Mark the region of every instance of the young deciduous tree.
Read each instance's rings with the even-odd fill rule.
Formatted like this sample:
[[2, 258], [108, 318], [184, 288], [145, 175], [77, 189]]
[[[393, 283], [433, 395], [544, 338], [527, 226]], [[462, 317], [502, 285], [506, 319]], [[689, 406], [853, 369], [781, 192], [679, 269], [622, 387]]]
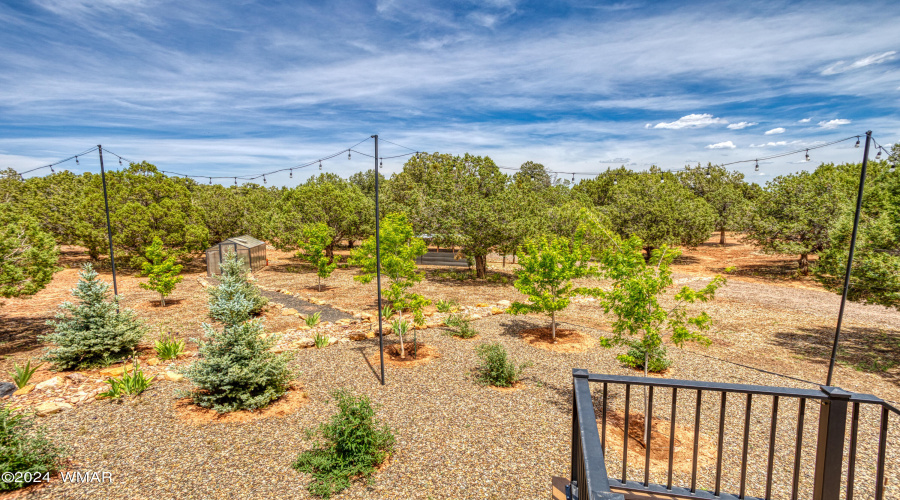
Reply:
[[302, 236], [298, 244], [303, 253], [298, 253], [298, 257], [310, 263], [317, 268], [318, 284], [318, 290], [321, 291], [321, 280], [330, 276], [337, 264], [332, 262], [326, 254], [326, 248], [331, 244], [332, 240], [331, 230], [326, 224], [321, 223], [306, 224], [301, 231]]
[[161, 299], [161, 306], [165, 308], [165, 299], [184, 278], [178, 274], [184, 269], [182, 265], [176, 264], [174, 256], [168, 256], [164, 249], [162, 240], [156, 236], [151, 245], [144, 251], [147, 261], [142, 264], [142, 274], [149, 278], [148, 282], [139, 284], [141, 288], [158, 292]]
[[[408, 309], [413, 313], [415, 324], [424, 324], [423, 308], [431, 302], [420, 295], [408, 292], [409, 288], [422, 280], [422, 274], [417, 271], [415, 260], [426, 252], [425, 242], [416, 236], [411, 225], [403, 214], [388, 214], [382, 221], [380, 231], [381, 240], [380, 244], [381, 266], [382, 275], [391, 280], [390, 287], [385, 293], [385, 297], [400, 314], [402, 320], [402, 310]], [[354, 277], [358, 282], [369, 283], [376, 277], [376, 250], [375, 237], [373, 236], [363, 242], [360, 247], [354, 250], [350, 264], [360, 266], [362, 274]]]
[[54, 327], [54, 332], [39, 339], [57, 345], [44, 356], [60, 370], [87, 368], [100, 365], [107, 365], [119, 358], [131, 353], [146, 332], [146, 327], [137, 318], [135, 312], [127, 308], [117, 312], [118, 297], [108, 300], [109, 285], [99, 280], [97, 273], [89, 263], [83, 266], [78, 285], [71, 293], [78, 299], [78, 303], [63, 302], [60, 307], [61, 311], [54, 320], [49, 320], [47, 324]]
[[521, 248], [519, 261], [520, 269], [516, 271], [517, 279], [514, 286], [528, 297], [528, 303], [514, 302], [508, 310], [513, 314], [519, 314], [533, 312], [550, 314], [552, 338], [555, 344], [556, 324], [556, 312], [566, 309], [575, 293], [571, 280], [586, 276], [590, 271], [588, 263], [591, 251], [583, 242], [583, 232], [578, 232], [572, 241], [562, 237], [554, 237], [550, 239], [545, 237], [527, 242]]
[[53, 237], [42, 230], [37, 220], [27, 214], [19, 213], [11, 205], [3, 204], [0, 207], [0, 296], [5, 298], [33, 295], [46, 286], [52, 279], [54, 273], [57, 269], [58, 251]]

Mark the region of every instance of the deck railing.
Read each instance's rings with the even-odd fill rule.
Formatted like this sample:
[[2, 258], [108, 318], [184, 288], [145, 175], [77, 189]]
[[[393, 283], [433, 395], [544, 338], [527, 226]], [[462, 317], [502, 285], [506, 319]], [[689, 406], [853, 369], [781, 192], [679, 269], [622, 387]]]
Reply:
[[[616, 498], [610, 488], [625, 492], [654, 493], [673, 498], [709, 499], [810, 498], [814, 500], [851, 500], [864, 487], [868, 498], [884, 500], [889, 413], [900, 414], [897, 409], [875, 396], [847, 392], [835, 387], [804, 389], [595, 374], [576, 368], [573, 372], [573, 388], [572, 491], [583, 484], [592, 495], [584, 498]], [[668, 456], [664, 485], [651, 482], [651, 455], [653, 432], [644, 433], [643, 478], [629, 473], [629, 427], [633, 408], [638, 406], [651, 423], [665, 420], [654, 419], [654, 403], [669, 406], [662, 416], [669, 421]], [[607, 430], [613, 391], [624, 407], [620, 475], [609, 479], [605, 456], [607, 452]], [[680, 398], [689, 402], [687, 422], [693, 421], [689, 478], [680, 473], [682, 484], [677, 484], [673, 470]], [[705, 402], [716, 417], [715, 462], [712, 477], [707, 476], [707, 489], [698, 488], [699, 451], [702, 427], [711, 430], [712, 420], [701, 418]], [[723, 456], [735, 452], [725, 445], [726, 431], [740, 428], [739, 480], [735, 491], [723, 492]], [[878, 440], [874, 458], [861, 465], [858, 450], [861, 413], [880, 414], [878, 425], [865, 429], [866, 436]], [[766, 410], [767, 425], [756, 425], [758, 432], [751, 432], [753, 408]], [[789, 452], [792, 464], [785, 464], [779, 456], [781, 481], [775, 479], [776, 449]], [[725, 423], [729, 404], [739, 406], [743, 414], [735, 423]], [[589, 383], [603, 384], [598, 396], [600, 408], [595, 408]], [[861, 467], [874, 472], [874, 479], [858, 481], [857, 474]], [[817, 438], [803, 437], [813, 429], [806, 421], [817, 420]], [[814, 463], [801, 464], [804, 453], [814, 452]], [[633, 386], [647, 390], [634, 402]], [[812, 411], [807, 415], [808, 402], [819, 405], [818, 416]], [[785, 433], [791, 434], [789, 449], [785, 450]], [[764, 446], [766, 454], [751, 453], [751, 448], [760, 452]], [[751, 490], [762, 497], [749, 496]], [[811, 471], [812, 485], [806, 478]], [[849, 419], [849, 444], [846, 440]], [[896, 469], [889, 474], [897, 477]]]

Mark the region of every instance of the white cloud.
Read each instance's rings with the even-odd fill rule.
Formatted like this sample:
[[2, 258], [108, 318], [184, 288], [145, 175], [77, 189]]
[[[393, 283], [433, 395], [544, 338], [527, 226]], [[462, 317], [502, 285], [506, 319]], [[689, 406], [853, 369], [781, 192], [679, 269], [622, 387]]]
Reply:
[[652, 126], [652, 124], [651, 123], [647, 123], [644, 128], [647, 129], [651, 128]]
[[811, 120], [811, 118], [805, 118], [797, 121], [799, 122], [797, 123], [809, 123]]
[[780, 127], [769, 130], [767, 131], [766, 131], [764, 135], [769, 135], [780, 134], [784, 133], [787, 129]]
[[739, 130], [752, 126], [757, 125], [757, 123], [755, 122], [743, 122], [742, 120], [742, 122], [730, 124], [726, 127], [729, 129], [735, 130]]
[[750, 147], [753, 148], [767, 147], [782, 146], [787, 145], [787, 141], [779, 141], [777, 142], [771, 142], [755, 145], [757, 144], [751, 144]]
[[845, 119], [835, 119], [828, 121], [820, 121], [818, 124], [819, 127], [826, 129], [833, 129], [838, 127], [842, 125], [846, 125], [851, 123], [851, 120]]
[[707, 144], [706, 149], [732, 149], [736, 148], [732, 141], [727, 141], [708, 145]]
[[666, 123], [662, 122], [657, 124], [652, 128], [661, 129], [672, 129], [695, 128], [702, 128], [710, 125], [727, 123], [727, 121], [723, 119], [715, 117], [710, 114], [689, 114], [673, 122]]
[[879, 54], [871, 55], [857, 60], [847, 65], [845, 61], [839, 61], [825, 68], [821, 73], [823, 75], [833, 75], [876, 64], [880, 64], [894, 58], [896, 51], [890, 51]]

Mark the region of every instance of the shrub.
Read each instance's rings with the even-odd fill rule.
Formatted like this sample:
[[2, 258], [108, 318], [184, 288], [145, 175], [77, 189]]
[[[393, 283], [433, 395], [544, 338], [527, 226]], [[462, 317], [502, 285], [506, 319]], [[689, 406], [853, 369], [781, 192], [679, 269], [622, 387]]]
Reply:
[[313, 328], [320, 322], [321, 312], [318, 311], [310, 315], [306, 319], [305, 317], [305, 322], [308, 327]]
[[14, 365], [14, 372], [11, 372], [12, 377], [14, 382], [18, 388], [21, 388], [28, 384], [28, 382], [36, 370], [41, 367], [43, 363], [33, 366], [31, 364], [31, 360], [27, 360], [25, 367], [21, 367], [17, 364]]
[[317, 333], [314, 337], [315, 348], [322, 348], [327, 347], [328, 343], [328, 337], [323, 333]]
[[253, 320], [240, 324], [226, 326], [221, 333], [207, 324], [202, 325], [209, 340], [200, 342], [199, 351], [200, 359], [191, 364], [184, 372], [185, 376], [196, 385], [196, 389], [187, 394], [199, 406], [213, 409], [221, 413], [245, 409], [253, 410], [264, 407], [284, 394], [287, 390], [292, 375], [287, 366], [290, 357], [288, 353], [275, 354], [269, 350], [277, 343], [277, 335], [261, 338], [262, 324], [260, 320]]
[[171, 334], [167, 337], [162, 337], [155, 342], [154, 348], [160, 360], [170, 360], [175, 359], [185, 351], [185, 342], [176, 338]]
[[456, 301], [448, 300], [441, 300], [436, 301], [436, 307], [438, 312], [444, 313], [448, 313], [455, 309], [458, 309], [458, 304]]
[[85, 264], [80, 274], [79, 283], [72, 293], [80, 302], [76, 304], [65, 302], [60, 306], [61, 311], [54, 320], [49, 320], [47, 324], [54, 327], [54, 332], [39, 339], [58, 345], [55, 349], [50, 349], [45, 358], [61, 370], [85, 368], [101, 365], [108, 365], [115, 360], [129, 354], [144, 336], [146, 329], [132, 310], [126, 309], [117, 312], [118, 298], [108, 299], [109, 285], [99, 280], [98, 275], [90, 264]]
[[96, 397], [116, 399], [126, 395], [138, 395], [145, 391], [150, 385], [155, 376], [151, 376], [147, 378], [140, 368], [139, 364], [135, 361], [133, 366], [133, 370], [130, 375], [123, 366], [123, 372], [121, 378], [116, 379], [111, 377], [106, 380], [106, 383], [110, 385], [110, 389], [101, 393]]
[[226, 325], [235, 325], [250, 319], [251, 315], [259, 314], [268, 301], [260, 295], [259, 290], [248, 281], [242, 259], [238, 258], [234, 252], [227, 252], [221, 265], [222, 273], [220, 285], [210, 289], [209, 308], [211, 318], [220, 321]]
[[476, 351], [482, 361], [478, 368], [478, 380], [483, 383], [501, 387], [510, 387], [518, 381], [523, 370], [532, 365], [529, 361], [518, 366], [510, 360], [504, 347], [498, 342], [493, 343], [487, 343], [477, 346]]
[[[311, 474], [313, 478], [308, 487], [312, 494], [326, 498], [349, 487], [352, 478], [367, 478], [375, 471], [375, 467], [384, 461], [393, 451], [395, 440], [393, 433], [386, 424], [379, 425], [375, 418], [375, 410], [367, 396], [355, 396], [347, 391], [339, 390], [332, 393], [339, 412], [333, 416], [330, 421], [320, 425], [317, 432], [324, 440], [316, 442], [313, 449], [301, 453], [292, 466], [299, 471]], [[311, 435], [317, 431], [311, 431]]]
[[627, 366], [637, 369], [644, 369], [645, 353], [648, 360], [647, 365], [647, 372], [662, 372], [669, 368], [672, 361], [666, 358], [667, 348], [662, 344], [657, 345], [650, 348], [648, 354], [642, 342], [634, 342], [630, 347], [627, 354], [622, 354], [617, 356], [617, 360]]
[[463, 317], [462, 315], [456, 314], [452, 314], [444, 320], [445, 325], [456, 329], [451, 330], [451, 335], [462, 338], [472, 338], [477, 335], [477, 331], [471, 326], [471, 322]]
[[49, 473], [57, 471], [61, 464], [63, 449], [55, 445], [46, 438], [43, 429], [35, 424], [33, 416], [19, 412], [14, 412], [10, 405], [2, 405], [0, 409], [0, 471], [25, 473], [25, 478], [17, 477], [20, 481], [0, 481], [0, 491], [8, 491], [24, 487], [28, 484], [23, 480], [29, 477], [41, 476], [41, 480], [49, 479]]

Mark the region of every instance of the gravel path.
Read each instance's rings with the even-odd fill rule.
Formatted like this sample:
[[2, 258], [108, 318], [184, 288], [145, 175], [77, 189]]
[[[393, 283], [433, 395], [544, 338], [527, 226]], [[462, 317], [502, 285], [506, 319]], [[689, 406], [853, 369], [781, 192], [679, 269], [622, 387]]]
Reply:
[[[335, 411], [328, 397], [333, 389], [346, 388], [369, 395], [380, 407], [377, 415], [397, 431], [397, 452], [388, 466], [374, 476], [370, 486], [357, 484], [336, 497], [340, 499], [455, 498], [547, 498], [551, 476], [568, 476], [571, 426], [571, 369], [578, 367], [597, 373], [635, 374], [616, 363], [614, 353], [597, 347], [583, 353], [561, 354], [531, 347], [516, 336], [519, 329], [545, 325], [545, 320], [498, 315], [475, 322], [481, 338], [467, 341], [443, 335], [441, 329], [420, 330], [419, 337], [440, 352], [440, 358], [412, 368], [387, 368], [387, 386], [381, 386], [376, 375], [378, 364], [377, 339], [298, 351], [295, 365], [310, 401], [291, 415], [238, 424], [210, 424], [199, 426], [179, 420], [173, 408], [175, 390], [186, 383], [159, 382], [139, 399], [123, 404], [103, 402], [80, 407], [45, 418], [56, 438], [72, 447], [73, 466], [83, 471], [111, 471], [114, 484], [86, 485], [56, 483], [28, 494], [27, 498], [311, 498], [305, 489], [309, 478], [290, 469], [290, 462], [311, 444], [303, 439], [303, 431], [320, 423]], [[670, 349], [674, 365], [668, 377], [808, 388], [805, 384], [697, 356], [692, 352]], [[515, 360], [535, 363], [526, 372], [522, 390], [500, 391], [474, 384], [471, 373], [478, 361], [473, 348], [481, 341], [500, 341]], [[728, 400], [724, 490], [736, 493], [743, 414], [743, 397]], [[793, 419], [787, 417], [776, 448], [777, 498], [787, 498], [785, 475], [792, 471]], [[761, 496], [768, 440], [760, 438], [750, 452], [748, 495]], [[769, 398], [754, 399], [752, 435], [768, 436]], [[702, 431], [715, 439], [718, 398], [704, 398]], [[896, 479], [900, 466], [898, 425], [894, 424], [890, 435], [888, 475]], [[861, 460], [870, 456], [873, 444], [870, 431], [875, 416], [863, 414], [861, 421]], [[686, 391], [679, 395], [679, 423], [692, 426], [693, 396]], [[804, 455], [801, 498], [809, 498], [812, 454]], [[806, 443], [814, 443], [817, 412], [813, 403], [807, 406]], [[658, 391], [656, 416], [662, 416], [669, 391]], [[900, 498], [900, 484], [892, 479], [885, 498]], [[611, 477], [620, 474], [613, 452], [608, 462]], [[700, 487], [709, 487], [711, 470], [702, 470]], [[871, 491], [861, 484], [855, 498], [871, 498]], [[858, 478], [872, 476], [872, 469], [857, 467]], [[779, 410], [788, 417], [794, 408], [786, 401]], [[629, 478], [642, 478], [639, 469], [630, 469]], [[622, 402], [614, 391], [613, 407]], [[664, 477], [651, 476], [653, 481], [664, 482]]]
[[286, 307], [295, 309], [299, 312], [305, 315], [310, 315], [319, 312], [321, 313], [320, 320], [323, 322], [335, 322], [341, 319], [353, 319], [353, 316], [344, 312], [327, 305], [317, 305], [288, 294], [274, 291], [260, 290], [261, 295], [274, 302], [280, 303]]

